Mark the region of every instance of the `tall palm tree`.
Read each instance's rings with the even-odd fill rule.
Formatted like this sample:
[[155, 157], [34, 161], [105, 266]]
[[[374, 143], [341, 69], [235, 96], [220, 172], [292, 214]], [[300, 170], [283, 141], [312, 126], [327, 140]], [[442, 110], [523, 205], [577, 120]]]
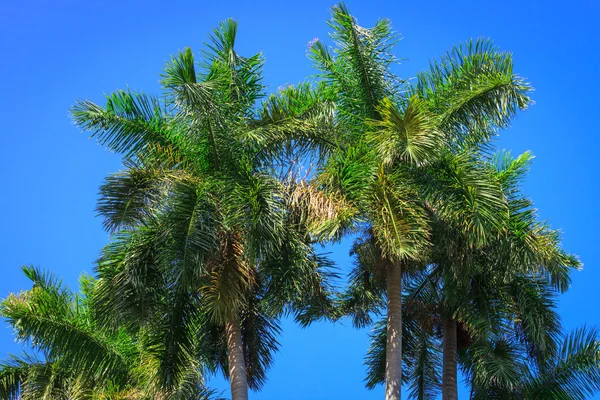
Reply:
[[[461, 230], [455, 221], [444, 218], [431, 218], [435, 225], [433, 232], [434, 249], [430, 263], [436, 266], [436, 272], [441, 279], [440, 308], [442, 315], [443, 337], [443, 375], [442, 398], [457, 399], [457, 319], [465, 305], [470, 313], [473, 305], [477, 306], [488, 326], [503, 326], [499, 321], [489, 320], [494, 301], [512, 303], [495, 289], [503, 288], [510, 289], [506, 282], [527, 275], [537, 277], [532, 284], [549, 275], [548, 283], [562, 290], [568, 286], [568, 269], [580, 266], [578, 260], [560, 250], [560, 239], [557, 233], [544, 224], [538, 222], [530, 202], [520, 192], [518, 182], [522, 180], [532, 156], [526, 153], [514, 160], [506, 153], [499, 153], [490, 167], [493, 177], [502, 188], [502, 196], [506, 196], [508, 204], [508, 219], [500, 225], [502, 230], [493, 229], [483, 233], [487, 236], [484, 244], [480, 246]], [[548, 335], [554, 333], [550, 326], [544, 325], [537, 329], [549, 328]], [[484, 285], [488, 290], [481, 290]]]
[[[551, 284], [540, 277], [519, 276], [499, 287], [502, 278], [492, 283], [487, 275], [473, 278], [474, 285], [481, 285], [480, 290], [503, 293], [492, 301], [489, 294], [473, 293], [481, 298], [472, 302], [485, 301], [489, 307], [487, 316], [479, 310], [468, 312], [464, 306], [457, 320], [457, 358], [475, 399], [559, 398], [570, 399], [585, 399], [600, 391], [600, 386], [597, 331], [584, 329], [563, 338], [556, 310], [556, 293]], [[443, 355], [447, 350], [443, 345], [444, 327], [439, 296], [442, 291], [437, 289], [439, 276], [429, 275], [408, 284], [404, 300], [406, 320], [404, 335], [404, 363], [409, 375], [405, 382], [410, 384], [410, 399], [437, 399], [442, 388]], [[366, 362], [368, 369], [367, 386], [372, 387], [384, 381], [385, 350], [386, 335], [385, 321], [376, 323]]]
[[81, 279], [81, 293], [77, 294], [64, 287], [56, 278], [33, 267], [23, 267], [24, 273], [33, 283], [33, 287], [26, 291], [11, 295], [2, 302], [1, 313], [11, 324], [19, 341], [30, 346], [34, 353], [21, 356], [14, 356], [2, 363], [0, 370], [0, 397], [8, 399], [46, 399], [50, 400], [69, 399], [144, 399], [151, 398], [188, 399], [192, 396], [199, 399], [208, 399], [212, 392], [204, 387], [202, 371], [196, 364], [188, 366], [185, 379], [177, 382], [172, 391], [165, 391], [155, 385], [156, 362], [142, 337], [138, 335], [131, 335], [123, 329], [109, 330], [102, 327], [98, 320], [91, 299], [95, 284], [94, 279], [84, 275]]
[[[328, 260], [315, 253], [302, 226], [304, 212], [289, 203], [289, 188], [276, 177], [280, 172], [265, 159], [259, 139], [284, 131], [294, 118], [283, 120], [274, 117], [272, 104], [257, 108], [256, 103], [263, 95], [261, 54], [243, 58], [234, 50], [237, 28], [235, 21], [227, 20], [214, 33], [204, 53], [202, 68], [198, 70], [191, 49], [182, 52], [168, 63], [161, 82], [166, 92], [165, 102], [142, 94], [120, 91], [108, 97], [105, 108], [84, 100], [74, 107], [73, 116], [77, 125], [97, 136], [102, 144], [124, 155], [126, 170], [110, 176], [102, 187], [98, 210], [104, 218], [106, 228], [114, 233], [113, 242], [104, 250], [98, 266], [99, 282], [94, 301], [103, 312], [106, 325], [120, 323], [137, 332], [157, 324], [165, 327], [164, 334], [148, 338], [160, 362], [160, 384], [168, 388], [185, 374], [187, 364], [202, 359], [213, 369], [221, 368], [230, 380], [233, 400], [248, 399], [248, 388], [259, 389], [265, 381], [272, 354], [277, 348], [278, 319], [281, 313], [294, 311], [303, 322], [309, 321], [317, 307], [327, 307], [330, 289], [326, 285]], [[302, 123], [309, 132], [312, 126], [306, 119]]]
[[[505, 126], [517, 110], [526, 107], [528, 86], [513, 73], [510, 55], [500, 52], [488, 41], [478, 41], [456, 48], [439, 64], [433, 64], [428, 74], [423, 74], [414, 89], [390, 72], [395, 59], [391, 51], [397, 40], [388, 20], [381, 20], [371, 29], [360, 27], [343, 4], [332, 8], [332, 37], [337, 45], [333, 53], [319, 41], [312, 45], [311, 54], [321, 72], [322, 81], [336, 93], [336, 107], [334, 116], [332, 145], [313, 183], [318, 188], [341, 197], [358, 211], [353, 219], [359, 221], [356, 226], [365, 232], [363, 243], [371, 243], [381, 284], [374, 293], [350, 290], [360, 298], [352, 301], [358, 325], [371, 322], [367, 316], [372, 307], [385, 300], [387, 318], [386, 399], [399, 399], [401, 385], [402, 273], [423, 266], [430, 248], [429, 211], [421, 196], [422, 189], [421, 170], [442, 157], [453, 159], [456, 149], [480, 147], [492, 137], [496, 129]], [[466, 227], [478, 233], [482, 220]], [[497, 209], [503, 198], [491, 199]], [[460, 202], [469, 201], [467, 197], [450, 199]], [[445, 207], [444, 211], [452, 211], [451, 205]]]
[[[509, 202], [509, 213], [507, 222], [501, 231], [487, 233], [491, 238], [481, 247], [475, 247], [453, 221], [432, 219], [434, 223], [433, 235], [434, 247], [429, 266], [424, 273], [411, 277], [405, 301], [408, 318], [405, 341], [409, 350], [405, 361], [409, 364], [412, 395], [417, 398], [433, 398], [441, 386], [443, 398], [457, 398], [457, 357], [461, 352], [463, 358], [476, 353], [475, 369], [489, 381], [505, 382], [506, 368], [486, 369], [495, 359], [488, 342], [489, 338], [511, 338], [511, 343], [518, 344], [525, 357], [542, 365], [553, 353], [561, 329], [555, 309], [555, 294], [565, 290], [569, 284], [569, 270], [580, 265], [577, 259], [561, 250], [559, 234], [538, 221], [530, 201], [521, 194], [518, 184], [525, 174], [532, 156], [528, 152], [514, 159], [505, 151], [494, 156], [489, 168], [497, 181], [501, 184]], [[369, 385], [382, 381], [379, 367], [383, 352], [379, 345], [383, 331], [374, 336], [373, 346], [369, 354]], [[440, 383], [439, 368], [443, 371]]]

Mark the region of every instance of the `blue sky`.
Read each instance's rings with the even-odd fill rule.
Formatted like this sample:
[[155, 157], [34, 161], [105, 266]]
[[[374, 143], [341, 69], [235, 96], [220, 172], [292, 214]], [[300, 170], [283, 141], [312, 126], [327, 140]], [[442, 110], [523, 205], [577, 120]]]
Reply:
[[[0, 235], [0, 297], [27, 287], [19, 267], [25, 263], [44, 267], [59, 275], [74, 288], [81, 271], [91, 271], [100, 248], [109, 240], [94, 212], [98, 186], [106, 175], [120, 169], [119, 157], [103, 149], [74, 128], [67, 111], [77, 98], [103, 102], [103, 94], [125, 87], [158, 94], [158, 75], [170, 55], [188, 46], [198, 53], [210, 29], [229, 16], [239, 21], [238, 48], [242, 55], [262, 51], [266, 57], [265, 80], [271, 91], [284, 84], [298, 82], [314, 72], [306, 55], [307, 42], [314, 38], [327, 39], [330, 2], [306, 1], [299, 2], [183, 1], [175, 2], [127, 1], [2, 1], [0, 5], [0, 116], [0, 133], [4, 145], [1, 158]], [[596, 202], [600, 188], [597, 169], [600, 74], [600, 42], [597, 29], [600, 24], [600, 1], [582, 0], [577, 2], [539, 1], [450, 1], [408, 2], [371, 0], [346, 2], [361, 24], [369, 26], [383, 16], [391, 19], [396, 30], [404, 36], [395, 53], [404, 60], [395, 72], [410, 78], [451, 46], [472, 37], [489, 36], [503, 49], [514, 53], [515, 70], [533, 84], [535, 105], [518, 116], [511, 128], [503, 132], [499, 145], [516, 153], [529, 149], [537, 156], [524, 191], [533, 198], [542, 217], [564, 232], [564, 248], [579, 255], [585, 266], [582, 272], [573, 274], [572, 289], [560, 299], [560, 310], [566, 330], [586, 324], [600, 326], [599, 268], [600, 250], [596, 237], [600, 219]], [[382, 399], [383, 389], [365, 390], [362, 360], [368, 345], [366, 331], [356, 331], [347, 324], [319, 324], [303, 330], [284, 320], [281, 348], [264, 391], [252, 395], [252, 399]], [[0, 357], [19, 350], [7, 325], [0, 322]], [[347, 243], [330, 250], [344, 273], [350, 266]], [[211, 381], [217, 388], [227, 390], [227, 384], [217, 377]]]

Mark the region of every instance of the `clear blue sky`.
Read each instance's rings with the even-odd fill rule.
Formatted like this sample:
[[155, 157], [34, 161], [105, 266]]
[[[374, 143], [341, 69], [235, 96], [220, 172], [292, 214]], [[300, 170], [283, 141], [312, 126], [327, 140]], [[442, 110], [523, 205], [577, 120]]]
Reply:
[[[0, 250], [0, 297], [27, 287], [19, 267], [24, 264], [40, 265], [60, 275], [73, 288], [81, 271], [91, 271], [98, 251], [109, 240], [94, 212], [98, 186], [106, 175], [120, 168], [119, 158], [96, 145], [71, 124], [67, 111], [77, 98], [103, 102], [103, 94], [126, 87], [158, 94], [158, 75], [170, 55], [189, 45], [197, 52], [210, 29], [227, 16], [239, 20], [238, 44], [243, 55], [262, 50], [266, 58], [265, 77], [271, 91], [283, 84], [297, 82], [314, 72], [305, 53], [308, 40], [327, 37], [330, 2], [296, 2], [188, 1], [166, 2], [136, 1], [53, 1], [3, 0], [0, 5], [0, 133], [4, 144], [0, 164], [2, 180]], [[535, 86], [535, 105], [518, 117], [511, 128], [503, 133], [500, 145], [519, 153], [530, 148], [537, 157], [524, 187], [544, 217], [550, 219], [553, 227], [564, 229], [564, 248], [580, 255], [585, 269], [573, 275], [572, 289], [560, 299], [560, 310], [566, 328], [600, 324], [600, 247], [597, 236], [600, 219], [596, 200], [600, 188], [598, 171], [600, 66], [600, 2], [593, 0], [570, 2], [546, 1], [372, 1], [347, 3], [362, 25], [370, 26], [380, 17], [388, 17], [404, 38], [397, 47], [397, 56], [406, 59], [396, 72], [409, 78], [454, 44], [472, 37], [489, 36], [503, 49], [513, 52], [517, 71]], [[264, 391], [250, 395], [254, 399], [383, 399], [382, 388], [371, 391], [364, 389], [362, 358], [368, 346], [367, 332], [354, 330], [347, 324], [319, 324], [304, 330], [285, 320], [280, 350]], [[5, 322], [0, 324], [0, 357], [19, 350]], [[343, 272], [350, 267], [347, 244], [331, 249]], [[210, 384], [227, 390], [224, 380], [216, 377]]]

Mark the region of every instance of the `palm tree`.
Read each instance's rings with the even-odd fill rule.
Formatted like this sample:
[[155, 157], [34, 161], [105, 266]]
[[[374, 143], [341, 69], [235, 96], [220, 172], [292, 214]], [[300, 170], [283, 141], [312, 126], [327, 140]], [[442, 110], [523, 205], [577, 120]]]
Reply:
[[[538, 222], [530, 201], [520, 193], [519, 184], [526, 172], [532, 157], [528, 152], [514, 159], [507, 152], [494, 156], [488, 168], [501, 185], [509, 203], [508, 221], [501, 231], [486, 233], [491, 237], [483, 247], [476, 247], [453, 221], [432, 219], [434, 248], [428, 268], [424, 272], [410, 277], [405, 302], [408, 321], [405, 333], [405, 343], [409, 349], [405, 359], [409, 367], [412, 396], [416, 398], [433, 398], [441, 386], [443, 398], [457, 398], [457, 358], [476, 357], [471, 363], [488, 381], [505, 382], [506, 368], [491, 368], [495, 347], [489, 347], [489, 338], [510, 338], [512, 344], [518, 343], [523, 354], [529, 359], [541, 364], [552, 355], [560, 332], [560, 326], [555, 309], [555, 294], [566, 289], [569, 284], [569, 270], [580, 265], [577, 259], [561, 250], [559, 235], [545, 224]], [[381, 382], [382, 377], [379, 371], [383, 351], [380, 347], [382, 331], [375, 333], [368, 359], [369, 369], [369, 386]], [[440, 383], [439, 369], [442, 364], [443, 378]], [[359, 264], [365, 261], [359, 257]]]
[[186, 372], [186, 379], [178, 382], [172, 391], [161, 390], [153, 384], [156, 362], [141, 336], [131, 335], [123, 329], [113, 330], [104, 329], [98, 321], [91, 299], [95, 284], [93, 279], [85, 275], [80, 280], [81, 294], [74, 294], [51, 275], [32, 267], [23, 267], [24, 274], [34, 283], [30, 290], [11, 295], [2, 302], [1, 312], [13, 328], [19, 341], [30, 345], [34, 354], [25, 353], [22, 357], [13, 356], [0, 366], [0, 397], [8, 399], [46, 399], [50, 400], [67, 399], [144, 399], [151, 398], [187, 399], [191, 397], [208, 400], [212, 392], [204, 387], [202, 370], [191, 364]]
[[106, 228], [114, 233], [112, 243], [106, 247], [98, 265], [99, 283], [94, 299], [107, 325], [121, 324], [136, 332], [158, 324], [164, 334], [148, 338], [159, 360], [160, 384], [168, 389], [185, 374], [189, 363], [206, 362], [210, 369], [221, 368], [230, 380], [233, 400], [248, 399], [248, 387], [260, 390], [277, 346], [278, 320], [282, 313], [293, 312], [304, 324], [322, 314], [313, 311], [327, 306], [330, 295], [327, 284], [329, 260], [315, 253], [303, 225], [306, 215], [301, 209], [290, 204], [289, 188], [276, 177], [279, 172], [264, 156], [260, 140], [284, 131], [289, 123], [312, 130], [310, 122], [294, 122], [294, 117], [282, 119], [275, 116], [272, 102], [256, 109], [256, 103], [263, 95], [261, 54], [246, 58], [234, 52], [237, 24], [227, 19], [214, 33], [204, 53], [203, 68], [199, 71], [189, 48], [168, 62], [162, 81], [166, 94], [165, 103], [146, 95], [120, 91], [108, 97], [105, 108], [84, 100], [74, 107], [73, 116], [77, 125], [97, 136], [102, 144], [124, 155], [126, 170], [110, 176], [102, 187], [98, 210], [104, 218]]
[[[550, 276], [547, 283], [561, 289], [568, 287], [568, 269], [580, 266], [576, 258], [560, 251], [560, 239], [556, 231], [537, 221], [529, 200], [520, 193], [518, 183], [526, 172], [531, 155], [526, 153], [514, 160], [506, 153], [499, 153], [490, 167], [494, 178], [502, 187], [502, 195], [507, 197], [509, 214], [507, 221], [484, 231], [485, 244], [478, 246], [477, 237], [468, 237], [455, 221], [444, 218], [431, 218], [435, 225], [433, 232], [434, 249], [430, 263], [436, 266], [435, 272], [441, 279], [440, 292], [438, 296], [443, 328], [443, 375], [442, 398], [457, 399], [457, 319], [466, 305], [468, 313], [474, 305], [480, 309], [481, 316], [487, 323], [482, 326], [503, 326], [499, 321], [490, 320], [494, 300], [513, 304], [507, 299], [503, 298], [499, 288], [511, 289], [505, 282], [517, 279], [525, 274], [539, 277]], [[552, 334], [554, 326], [543, 325], [540, 329], [549, 328], [548, 335]], [[461, 323], [469, 322], [463, 315]], [[485, 197], [479, 204], [480, 212], [482, 202], [486, 201]], [[538, 284], [538, 277], [531, 284]], [[481, 290], [484, 285], [488, 290]], [[543, 283], [547, 280], [539, 278]], [[502, 228], [499, 232], [497, 226]]]
[[[490, 315], [482, 317], [481, 310], [467, 314], [463, 308], [461, 316], [472, 315], [466, 321], [457, 318], [458, 333], [457, 338], [458, 358], [474, 399], [516, 399], [521, 398], [560, 399], [585, 399], [600, 391], [598, 339], [596, 330], [584, 328], [563, 338], [556, 310], [556, 293], [552, 285], [543, 279], [520, 276], [500, 288], [487, 277], [479, 276], [473, 280], [481, 285], [480, 290], [503, 292], [503, 296], [495, 301], [486, 300], [495, 325], [490, 329]], [[410, 398], [421, 399], [438, 399], [442, 385], [442, 355], [447, 349], [442, 347], [444, 334], [442, 316], [436, 303], [440, 302], [434, 276], [429, 275], [407, 285], [407, 293], [404, 298], [406, 321], [404, 343], [405, 347], [404, 362], [409, 374], [407, 381], [411, 385]], [[376, 324], [372, 334], [372, 341], [366, 361], [369, 371], [367, 383], [369, 387], [382, 383], [384, 378], [386, 332], [384, 320]]]
[[[403, 272], [423, 268], [430, 245], [429, 211], [421, 196], [422, 190], [421, 169], [441, 158], [456, 159], [454, 153], [459, 149], [478, 148], [487, 142], [497, 129], [505, 126], [517, 110], [526, 107], [528, 86], [513, 73], [510, 55], [499, 52], [489, 41], [476, 41], [456, 48], [439, 64], [433, 64], [429, 73], [422, 75], [414, 89], [392, 74], [390, 68], [395, 59], [391, 51], [397, 39], [388, 20], [381, 20], [371, 29], [360, 27], [343, 4], [333, 8], [331, 26], [336, 47], [333, 53], [319, 41], [312, 45], [311, 54], [321, 72], [322, 79], [337, 95], [331, 144], [328, 155], [313, 182], [314, 186], [342, 198], [356, 209], [356, 227], [364, 231], [364, 238], [359, 244], [370, 243], [380, 285], [366, 292], [351, 289], [351, 293], [359, 296], [347, 305], [356, 316], [357, 326], [370, 323], [368, 313], [385, 299], [387, 303], [386, 399], [399, 399], [401, 383], [402, 281]], [[482, 221], [476, 221], [467, 228], [478, 233]], [[503, 198], [496, 198], [495, 207], [499, 208]], [[460, 203], [470, 198], [452, 198]], [[453, 211], [450, 204], [443, 211]], [[440, 197], [434, 192], [430, 198]]]

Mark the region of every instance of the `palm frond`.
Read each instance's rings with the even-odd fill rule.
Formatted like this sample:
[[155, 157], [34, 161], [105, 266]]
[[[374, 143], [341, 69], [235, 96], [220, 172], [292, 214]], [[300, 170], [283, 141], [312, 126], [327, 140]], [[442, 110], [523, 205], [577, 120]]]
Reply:
[[350, 254], [354, 257], [354, 268], [350, 271], [348, 288], [342, 295], [340, 301], [341, 313], [350, 317], [354, 326], [360, 328], [371, 325], [373, 316], [384, 314], [386, 289], [385, 278], [385, 268], [389, 267], [389, 262], [382, 257], [381, 250], [376, 244], [376, 240], [371, 234], [358, 239], [354, 243]]
[[434, 115], [427, 110], [423, 101], [419, 97], [413, 96], [409, 100], [403, 115], [399, 111], [389, 98], [384, 99], [376, 108], [381, 119], [369, 122], [375, 130], [367, 133], [367, 141], [372, 145], [379, 156], [385, 164], [391, 165], [397, 162], [404, 162], [417, 165], [423, 165], [435, 159], [442, 144], [443, 134], [437, 130]]
[[409, 180], [402, 178], [400, 172], [396, 174], [388, 174], [380, 170], [373, 195], [374, 208], [370, 216], [374, 236], [382, 250], [384, 257], [397, 260], [404, 259], [420, 259], [428, 249], [429, 243], [429, 228], [427, 215], [418, 199], [417, 191], [408, 184]]
[[589, 398], [600, 391], [600, 339], [598, 331], [592, 328], [580, 328], [567, 335], [559, 349], [555, 358], [549, 360], [544, 372], [527, 382], [519, 398], [583, 400]]
[[0, 397], [9, 400], [20, 400], [20, 392], [26, 381], [30, 370], [33, 366], [41, 364], [39, 360], [26, 354], [23, 357], [11, 356], [0, 364]]
[[435, 167], [431, 168], [425, 178], [426, 182], [422, 185], [424, 197], [442, 220], [450, 221], [462, 232], [468, 235], [473, 243], [480, 245], [484, 244], [490, 235], [503, 229], [508, 216], [508, 205], [501, 186], [497, 182], [493, 174], [488, 171], [485, 165], [479, 162], [475, 154], [468, 152], [454, 154], [446, 154], [438, 159]]
[[[398, 39], [391, 29], [390, 21], [386, 19], [379, 20], [373, 28], [365, 28], [358, 25], [356, 20], [349, 12], [348, 8], [342, 3], [331, 8], [332, 18], [330, 24], [333, 30], [332, 38], [336, 43], [337, 62], [339, 70], [335, 72], [337, 77], [341, 73], [345, 73], [347, 78], [339, 81], [351, 83], [354, 87], [344, 85], [344, 89], [349, 90], [343, 96], [342, 100], [346, 106], [352, 107], [357, 114], [364, 117], [377, 119], [377, 106], [385, 97], [394, 97], [396, 88], [388, 67], [396, 60], [390, 51]], [[350, 111], [345, 106], [344, 111]]]
[[433, 61], [428, 71], [418, 75], [415, 91], [429, 102], [432, 111], [440, 116], [439, 128], [446, 132], [452, 134], [457, 142], [469, 145], [478, 145], [489, 140], [498, 128], [506, 127], [517, 111], [525, 109], [531, 102], [529, 95], [532, 89], [524, 80], [513, 72], [513, 63], [511, 54], [499, 51], [492, 41], [487, 39], [476, 39], [456, 46], [438, 61]]
[[156, 98], [142, 94], [120, 90], [107, 97], [106, 107], [104, 108], [86, 100], [78, 102], [71, 110], [71, 114], [75, 123], [79, 128], [91, 132], [92, 137], [97, 137], [100, 144], [127, 157], [133, 156], [152, 143], [157, 143], [167, 147], [173, 145], [173, 132], [172, 121], [164, 108]]

